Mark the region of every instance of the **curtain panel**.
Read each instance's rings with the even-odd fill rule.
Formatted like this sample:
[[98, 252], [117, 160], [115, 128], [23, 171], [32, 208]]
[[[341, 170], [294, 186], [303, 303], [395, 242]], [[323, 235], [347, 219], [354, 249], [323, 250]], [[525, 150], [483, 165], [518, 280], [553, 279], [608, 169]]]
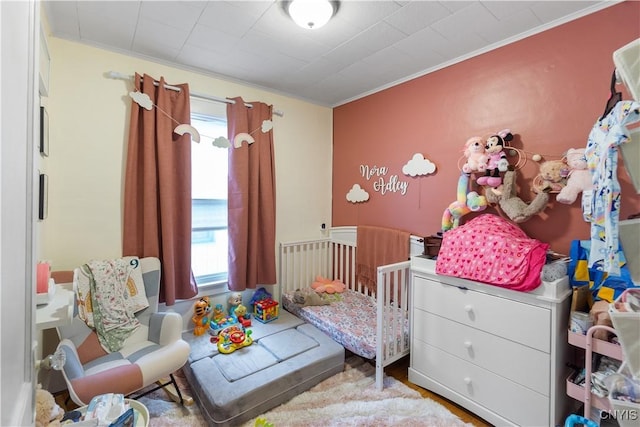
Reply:
[[227, 108], [228, 133], [229, 141], [233, 141], [239, 133], [248, 133], [254, 140], [253, 144], [244, 143], [238, 148], [229, 148], [228, 205], [229, 255], [229, 271], [228, 286], [231, 291], [242, 291], [246, 289], [254, 289], [259, 285], [276, 284], [275, 247], [275, 169], [274, 148], [272, 130], [262, 131], [263, 121], [272, 119], [272, 106], [259, 102], [251, 102], [252, 107], [248, 108], [242, 98], [238, 97]]
[[131, 106], [130, 124], [126, 163], [124, 197], [123, 228], [123, 255], [143, 257], [150, 256], [159, 257], [161, 264], [160, 301], [172, 306], [177, 299], [188, 299], [197, 295], [197, 286], [191, 270], [191, 139], [188, 133], [182, 136], [172, 132], [178, 124], [190, 123], [190, 107], [189, 88], [187, 84], [176, 85], [181, 91], [166, 89], [164, 77], [157, 81], [147, 75], [135, 74], [135, 90], [148, 95], [155, 107], [148, 110], [133, 102]]

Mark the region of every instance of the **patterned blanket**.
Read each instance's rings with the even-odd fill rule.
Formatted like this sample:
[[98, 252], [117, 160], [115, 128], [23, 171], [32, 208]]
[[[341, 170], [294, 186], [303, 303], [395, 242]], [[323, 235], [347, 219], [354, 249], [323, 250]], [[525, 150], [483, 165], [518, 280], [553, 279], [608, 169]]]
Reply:
[[78, 315], [90, 328], [95, 329], [101, 345], [107, 352], [113, 352], [121, 349], [125, 340], [138, 328], [140, 324], [133, 312], [126, 286], [130, 271], [129, 263], [121, 257], [120, 259], [100, 261], [91, 261], [83, 266], [78, 270], [76, 291], [78, 304]]

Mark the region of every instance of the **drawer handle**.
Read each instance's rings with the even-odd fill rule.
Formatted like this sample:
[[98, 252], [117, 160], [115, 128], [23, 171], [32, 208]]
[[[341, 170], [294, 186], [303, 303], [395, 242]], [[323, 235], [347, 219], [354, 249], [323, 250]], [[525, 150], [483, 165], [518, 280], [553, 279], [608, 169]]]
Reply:
[[472, 347], [472, 343], [469, 341], [465, 341], [464, 343], [464, 347], [468, 349], [470, 349]]
[[471, 385], [472, 381], [471, 378], [467, 377], [466, 378], [465, 376], [464, 381], [466, 385]]
[[465, 304], [464, 309], [467, 313], [471, 313], [473, 310], [473, 306], [471, 305], [466, 305]]

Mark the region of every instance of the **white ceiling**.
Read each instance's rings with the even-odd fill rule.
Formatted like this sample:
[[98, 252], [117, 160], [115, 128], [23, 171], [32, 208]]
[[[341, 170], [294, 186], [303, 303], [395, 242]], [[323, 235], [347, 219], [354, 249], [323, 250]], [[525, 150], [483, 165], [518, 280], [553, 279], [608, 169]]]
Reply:
[[[316, 30], [305, 30], [294, 24], [284, 12], [281, 1], [133, 1], [52, 1], [43, 2], [53, 36], [68, 39], [266, 89], [325, 106], [334, 107], [441, 68], [612, 5], [619, 1], [419, 1], [389, 0], [367, 1], [353, 0], [341, 1], [338, 12], [326, 26]], [[112, 70], [132, 74], [133, 70]]]

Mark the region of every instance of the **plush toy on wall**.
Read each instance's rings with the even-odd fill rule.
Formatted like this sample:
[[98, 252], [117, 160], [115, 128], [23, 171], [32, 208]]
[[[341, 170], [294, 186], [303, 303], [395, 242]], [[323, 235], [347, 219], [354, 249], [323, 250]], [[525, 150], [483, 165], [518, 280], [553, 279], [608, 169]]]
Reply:
[[42, 389], [40, 384], [38, 384], [36, 389], [35, 398], [35, 427], [59, 427], [64, 416], [64, 411], [55, 401], [54, 397], [49, 391]]
[[567, 151], [566, 158], [567, 166], [570, 168], [566, 185], [560, 191], [556, 197], [557, 201], [564, 204], [572, 204], [577, 198], [578, 194], [586, 190], [591, 190], [593, 187], [591, 174], [588, 168], [585, 153], [585, 148], [575, 149], [571, 148]]
[[470, 137], [465, 144], [464, 156], [466, 157], [466, 161], [462, 168], [462, 172], [469, 174], [475, 172], [485, 172], [489, 159], [489, 158], [485, 151], [485, 144], [482, 138], [478, 136]]
[[469, 175], [462, 173], [459, 178], [457, 189], [457, 199], [448, 206], [443, 213], [442, 222], [442, 230], [447, 231], [458, 226], [461, 218], [468, 213], [481, 211], [485, 209], [487, 205], [487, 201], [484, 196], [479, 195], [476, 191], [469, 192]]
[[566, 178], [569, 172], [569, 169], [566, 163], [562, 160], [549, 160], [541, 163], [539, 167], [539, 174], [533, 179], [533, 191], [536, 193], [546, 192], [557, 193], [566, 185]]
[[485, 175], [478, 178], [476, 182], [480, 185], [486, 185], [492, 187], [498, 187], [502, 182], [501, 172], [506, 172], [509, 165], [504, 149], [507, 143], [514, 139], [513, 135], [509, 129], [505, 129], [493, 135], [486, 139], [485, 149], [489, 159], [487, 167], [485, 171]]
[[538, 193], [534, 199], [529, 203], [525, 202], [517, 196], [517, 189], [516, 180], [517, 176], [516, 171], [511, 168], [505, 173], [502, 187], [498, 189], [489, 189], [485, 194], [488, 201], [492, 204], [497, 204], [507, 217], [516, 223], [520, 223], [524, 222], [533, 216], [543, 211], [548, 203], [549, 197], [547, 192]]

